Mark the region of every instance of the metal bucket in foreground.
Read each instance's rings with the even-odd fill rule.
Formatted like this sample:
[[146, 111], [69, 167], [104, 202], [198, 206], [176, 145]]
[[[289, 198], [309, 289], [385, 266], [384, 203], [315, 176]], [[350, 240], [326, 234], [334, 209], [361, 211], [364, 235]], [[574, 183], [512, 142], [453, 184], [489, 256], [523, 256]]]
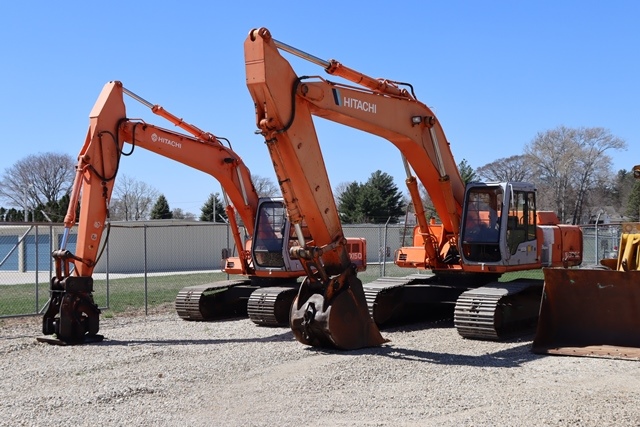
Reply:
[[[348, 273], [335, 278], [322, 290], [317, 289], [313, 290], [308, 277], [302, 283], [297, 296], [292, 305], [290, 316], [290, 325], [296, 339], [304, 344], [316, 347], [334, 348], [342, 350], [353, 350], [362, 348], [379, 346], [388, 341], [383, 338], [378, 328], [369, 313], [361, 281], [352, 273]], [[339, 290], [332, 292], [333, 288]]]
[[544, 268], [545, 283], [537, 329], [532, 348], [533, 353], [578, 356], [603, 357], [640, 360], [640, 271], [621, 271], [595, 268], [586, 269]]

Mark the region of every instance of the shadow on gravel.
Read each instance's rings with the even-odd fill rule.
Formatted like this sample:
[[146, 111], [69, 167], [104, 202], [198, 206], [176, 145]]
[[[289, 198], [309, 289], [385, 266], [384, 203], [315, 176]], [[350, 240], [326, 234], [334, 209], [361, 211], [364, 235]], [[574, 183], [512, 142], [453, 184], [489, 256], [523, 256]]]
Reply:
[[122, 341], [105, 338], [102, 342], [88, 345], [109, 346], [124, 346], [147, 345], [167, 346], [178, 345], [216, 345], [232, 343], [261, 343], [288, 341], [294, 340], [292, 331], [285, 333], [272, 335], [267, 337], [253, 338], [232, 338], [224, 339], [220, 338], [212, 339], [199, 339], [195, 340], [183, 339], [149, 340], [130, 340]]
[[463, 355], [448, 353], [440, 353], [423, 350], [419, 350], [394, 347], [392, 343], [383, 347], [363, 349], [346, 352], [336, 351], [331, 351], [324, 349], [308, 348], [308, 351], [324, 354], [348, 355], [353, 356], [370, 355], [386, 357], [393, 359], [444, 365], [449, 366], [492, 367], [499, 368], [512, 368], [519, 367], [525, 363], [545, 357], [531, 353], [531, 343], [527, 342], [520, 345], [492, 353], [488, 353], [480, 355]]
[[[339, 354], [355, 356], [366, 355], [372, 355], [386, 357], [394, 359], [452, 366], [490, 367], [503, 368], [515, 368], [531, 361], [545, 357], [531, 353], [531, 343], [533, 339], [533, 331], [527, 331], [511, 336], [495, 343], [502, 346], [512, 344], [516, 345], [495, 352], [478, 355], [465, 355], [449, 353], [442, 353], [425, 350], [408, 349], [394, 346], [393, 340], [389, 343], [377, 348], [368, 348], [345, 352], [315, 348], [308, 348], [308, 351], [327, 354]], [[405, 325], [387, 329], [383, 332], [401, 332], [406, 333], [415, 332], [427, 329], [453, 329], [453, 319], [445, 319], [437, 321]], [[465, 343], [473, 343], [475, 340], [458, 337], [461, 343], [460, 348], [465, 347]], [[492, 341], [484, 341], [490, 345]]]
[[448, 353], [442, 353], [418, 350], [406, 349], [389, 346], [371, 350], [370, 354], [389, 357], [395, 359], [423, 362], [453, 366], [457, 365], [461, 366], [484, 367], [511, 368], [518, 367], [527, 362], [541, 358], [541, 356], [536, 355], [531, 352], [531, 343], [528, 342], [521, 345], [492, 353], [488, 353], [481, 355], [460, 355]]

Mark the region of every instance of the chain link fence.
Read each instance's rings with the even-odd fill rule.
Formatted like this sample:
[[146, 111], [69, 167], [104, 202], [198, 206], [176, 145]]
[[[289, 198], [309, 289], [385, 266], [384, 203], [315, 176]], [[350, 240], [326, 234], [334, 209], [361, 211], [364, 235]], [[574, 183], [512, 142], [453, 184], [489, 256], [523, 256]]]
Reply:
[[[229, 226], [223, 223], [168, 221], [115, 222], [103, 235], [108, 238], [94, 271], [94, 298], [99, 307], [117, 312], [132, 309], [138, 310], [173, 303], [178, 292], [185, 287], [234, 278], [223, 272], [223, 250], [234, 254], [234, 245]], [[64, 229], [61, 224], [41, 223], [8, 223], [0, 225], [0, 318], [41, 314], [45, 310], [49, 295], [49, 281], [55, 274], [51, 252], [59, 248]], [[382, 225], [344, 225], [346, 237], [365, 237], [367, 244], [367, 270], [358, 274], [364, 284], [384, 276], [404, 276], [424, 271], [397, 267], [393, 262], [395, 251], [401, 247], [411, 245], [411, 228], [396, 224]], [[620, 234], [619, 226], [584, 226], [584, 264], [596, 264], [601, 258], [615, 257]], [[66, 248], [75, 254], [76, 230], [72, 228]]]

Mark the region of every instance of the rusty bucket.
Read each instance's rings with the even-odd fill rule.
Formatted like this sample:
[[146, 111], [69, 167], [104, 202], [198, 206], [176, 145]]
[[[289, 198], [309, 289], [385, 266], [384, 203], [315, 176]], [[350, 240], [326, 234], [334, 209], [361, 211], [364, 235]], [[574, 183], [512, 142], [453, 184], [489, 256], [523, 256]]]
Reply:
[[532, 348], [533, 353], [579, 356], [608, 357], [627, 359], [640, 359], [640, 270], [622, 271], [594, 267], [581, 269], [547, 268], [543, 269], [545, 282], [537, 329]]
[[290, 325], [297, 340], [304, 344], [316, 347], [334, 348], [342, 350], [352, 350], [367, 347], [379, 346], [388, 341], [383, 338], [378, 328], [369, 313], [361, 281], [353, 274], [348, 274], [332, 279], [328, 286], [320, 288], [308, 278], [304, 280], [292, 305], [290, 317]]

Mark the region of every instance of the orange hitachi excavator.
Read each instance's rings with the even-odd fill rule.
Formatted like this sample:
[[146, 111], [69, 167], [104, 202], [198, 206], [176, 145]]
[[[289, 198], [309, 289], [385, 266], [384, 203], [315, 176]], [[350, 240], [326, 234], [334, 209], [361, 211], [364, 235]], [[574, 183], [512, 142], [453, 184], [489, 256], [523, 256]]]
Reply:
[[[80, 151], [68, 212], [64, 220], [65, 228], [60, 248], [53, 252], [55, 275], [51, 280], [49, 304], [43, 318], [43, 334], [48, 335], [56, 334], [56, 339], [44, 337], [39, 341], [61, 344], [71, 344], [101, 340], [103, 336], [98, 335], [100, 311], [93, 299], [93, 271], [106, 240], [102, 238], [109, 218], [109, 204], [122, 154], [129, 155], [138, 146], [212, 175], [223, 186], [226, 209], [238, 256], [226, 259], [224, 270], [230, 274], [244, 275], [245, 279], [231, 280], [184, 288], [176, 298], [176, 310], [183, 319], [202, 320], [247, 314], [258, 325], [275, 325], [287, 323], [289, 311], [298, 286], [297, 278], [306, 274], [300, 262], [289, 256], [289, 247], [296, 244], [297, 234], [292, 233], [281, 198], [259, 198], [251, 179], [250, 172], [238, 155], [213, 135], [185, 122], [157, 105], [153, 105], [125, 88], [121, 82], [113, 81], [105, 85], [90, 114], [90, 125], [84, 145]], [[142, 121], [127, 119], [123, 94], [130, 96], [193, 136], [170, 131]], [[366, 269], [366, 252], [364, 239], [351, 238], [349, 247], [357, 269]], [[78, 205], [80, 205], [75, 255], [67, 249], [69, 234], [75, 224]], [[236, 220], [237, 212], [250, 239], [243, 243], [239, 225]], [[122, 153], [125, 141], [133, 146], [129, 153]], [[297, 232], [305, 236], [306, 228], [303, 224]]]
[[[417, 222], [411, 247], [402, 247], [395, 255], [395, 264], [405, 267], [431, 270], [435, 275], [411, 275], [403, 279], [382, 278], [364, 286], [352, 286], [349, 296], [358, 306], [352, 313], [336, 313], [347, 308], [338, 305], [331, 282], [320, 278], [311, 286], [301, 288], [292, 308], [291, 325], [299, 340], [307, 344], [325, 344], [333, 335], [356, 336], [341, 329], [349, 329], [348, 321], [313, 328], [321, 310], [337, 317], [358, 316], [362, 311], [358, 304], [364, 299], [376, 325], [384, 325], [416, 307], [423, 311], [435, 304], [455, 303], [455, 326], [464, 337], [497, 339], [511, 329], [537, 318], [543, 280], [518, 280], [506, 283], [496, 282], [503, 273], [558, 265], [571, 266], [580, 264], [582, 257], [582, 235], [579, 227], [559, 224], [555, 213], [536, 211], [534, 185], [520, 182], [464, 184], [439, 121], [431, 110], [416, 98], [411, 85], [369, 77], [334, 60], [324, 61], [274, 39], [266, 28], [253, 29], [244, 43], [247, 83], [256, 106], [257, 120], [274, 163], [292, 224], [306, 220], [315, 244], [325, 252], [325, 265], [338, 266], [334, 273], [344, 271], [346, 264], [334, 258], [340, 252], [324, 250], [340, 237], [337, 215], [329, 194], [330, 189], [313, 124], [312, 115], [365, 131], [388, 140], [400, 150], [407, 174], [406, 182], [416, 211]], [[346, 79], [353, 84], [336, 83], [320, 77], [299, 77], [281, 54], [280, 49], [322, 66], [327, 73]], [[430, 194], [441, 223], [427, 221], [417, 186], [418, 179]], [[336, 230], [333, 235], [317, 236], [310, 226], [317, 221], [329, 221]], [[297, 205], [308, 198], [315, 211], [304, 211]], [[366, 344], [374, 344], [381, 340], [372, 339]]]

